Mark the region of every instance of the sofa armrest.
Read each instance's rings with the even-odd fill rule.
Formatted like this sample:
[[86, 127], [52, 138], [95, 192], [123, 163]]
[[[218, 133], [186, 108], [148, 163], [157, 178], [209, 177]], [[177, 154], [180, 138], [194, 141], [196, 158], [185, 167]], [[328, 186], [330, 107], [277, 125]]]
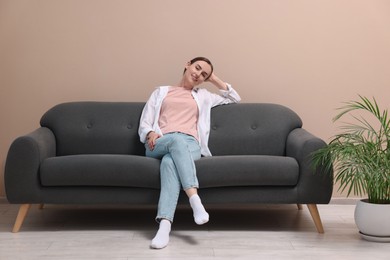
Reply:
[[326, 144], [323, 140], [313, 135], [304, 129], [300, 128], [297, 128], [290, 133], [287, 140], [286, 149], [286, 156], [293, 157], [298, 161], [300, 172], [299, 180], [297, 185], [298, 199], [298, 203], [307, 204], [311, 203], [320, 204], [324, 204], [329, 203], [333, 189], [333, 173], [331, 172], [324, 173], [322, 170], [316, 169], [312, 166], [311, 156], [313, 152], [325, 146]]
[[39, 171], [40, 163], [46, 158], [55, 156], [56, 152], [56, 146], [55, 137], [51, 130], [44, 127], [40, 127], [31, 133], [17, 138], [11, 145], [7, 155], [4, 178], [5, 178], [5, 189], [8, 201], [11, 203], [40, 203], [40, 191], [41, 187], [39, 179]]

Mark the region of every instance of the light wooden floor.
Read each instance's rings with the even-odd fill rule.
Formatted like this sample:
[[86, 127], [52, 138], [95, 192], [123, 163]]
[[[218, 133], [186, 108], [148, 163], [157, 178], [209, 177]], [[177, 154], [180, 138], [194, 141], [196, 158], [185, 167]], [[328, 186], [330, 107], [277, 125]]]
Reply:
[[58, 206], [48, 205], [41, 211], [35, 205], [30, 211], [19, 233], [11, 233], [18, 206], [1, 203], [0, 208], [0, 260], [17, 259], [119, 259], [123, 260], [132, 259], [298, 259], [333, 259], [390, 259], [390, 243], [376, 243], [366, 241], [360, 238], [353, 219], [354, 205], [342, 205], [338, 204], [318, 205], [326, 234], [318, 234], [306, 206], [298, 212], [296, 205], [286, 205], [243, 207], [231, 205], [234, 209], [223, 207], [208, 207], [211, 222], [201, 227], [194, 224], [191, 212], [188, 207], [182, 207], [177, 211], [169, 246], [161, 250], [150, 249], [149, 244], [158, 227], [154, 220], [155, 212], [154, 208], [105, 207]]

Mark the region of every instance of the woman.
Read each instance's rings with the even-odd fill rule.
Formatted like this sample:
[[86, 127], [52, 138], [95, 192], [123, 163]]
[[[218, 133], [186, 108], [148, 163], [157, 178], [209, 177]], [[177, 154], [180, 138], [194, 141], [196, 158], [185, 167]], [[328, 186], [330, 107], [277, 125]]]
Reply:
[[[151, 242], [151, 247], [158, 249], [166, 247], [169, 241], [169, 236], [180, 191], [182, 188], [188, 197], [193, 213], [195, 222], [199, 225], [207, 223], [209, 219], [209, 215], [203, 206], [197, 191], [198, 183], [194, 161], [200, 159], [201, 155], [206, 156], [211, 156], [208, 144], [211, 108], [217, 105], [240, 102], [240, 97], [232, 87], [217, 77], [213, 71], [213, 66], [207, 58], [197, 57], [186, 63], [181, 81], [175, 86], [161, 86], [154, 91], [144, 107], [140, 121], [139, 134], [141, 142], [145, 143], [146, 156], [161, 160], [160, 172], [161, 178], [161, 190], [156, 221], [160, 223], [158, 232]], [[207, 80], [220, 90], [220, 95], [214, 94], [204, 89], [194, 88]]]

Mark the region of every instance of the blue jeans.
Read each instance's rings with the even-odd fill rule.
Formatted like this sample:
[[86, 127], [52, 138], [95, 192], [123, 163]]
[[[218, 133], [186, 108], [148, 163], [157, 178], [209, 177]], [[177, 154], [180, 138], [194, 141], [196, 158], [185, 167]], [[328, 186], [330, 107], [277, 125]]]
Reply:
[[181, 188], [184, 190], [191, 188], [198, 188], [199, 186], [196, 174], [196, 170], [194, 161], [201, 158], [200, 146], [197, 140], [193, 137], [189, 135], [181, 133], [168, 133], [157, 139], [153, 151], [150, 150], [147, 143], [145, 144], [146, 150], [146, 156], [158, 159], [161, 159], [160, 171], [161, 187], [158, 209], [156, 220], [159, 221], [163, 218], [173, 222], [174, 215], [176, 208]]

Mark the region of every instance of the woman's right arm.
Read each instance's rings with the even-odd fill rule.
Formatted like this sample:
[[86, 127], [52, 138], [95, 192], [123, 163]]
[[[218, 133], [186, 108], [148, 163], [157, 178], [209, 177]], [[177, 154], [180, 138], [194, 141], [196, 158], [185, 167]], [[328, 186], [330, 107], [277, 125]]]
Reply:
[[141, 115], [138, 133], [140, 137], [140, 141], [144, 144], [147, 140], [147, 137], [149, 133], [153, 131], [153, 126], [155, 118], [156, 108], [156, 103], [158, 91], [156, 89], [151, 95], [144, 107]]

